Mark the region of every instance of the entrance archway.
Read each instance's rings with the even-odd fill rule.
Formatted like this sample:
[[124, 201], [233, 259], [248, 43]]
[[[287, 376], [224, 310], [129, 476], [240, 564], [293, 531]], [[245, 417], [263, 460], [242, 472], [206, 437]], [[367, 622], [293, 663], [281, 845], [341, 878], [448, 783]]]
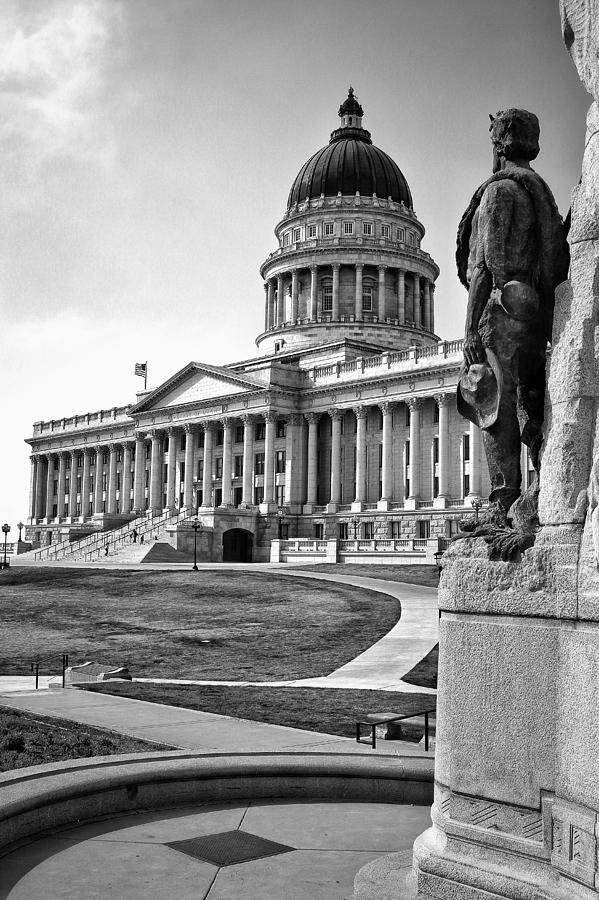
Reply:
[[234, 528], [223, 533], [223, 562], [252, 562], [253, 550], [253, 534], [245, 529]]

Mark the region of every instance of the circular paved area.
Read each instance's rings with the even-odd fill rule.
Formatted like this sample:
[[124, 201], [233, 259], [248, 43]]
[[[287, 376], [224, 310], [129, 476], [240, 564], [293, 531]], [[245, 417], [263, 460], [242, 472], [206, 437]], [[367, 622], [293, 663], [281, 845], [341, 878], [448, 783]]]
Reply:
[[[342, 900], [352, 895], [354, 877], [361, 867], [385, 853], [404, 851], [406, 867], [411, 864], [412, 844], [417, 835], [431, 825], [429, 807], [347, 802], [256, 801], [214, 804], [125, 816], [59, 831], [35, 841], [0, 860], [0, 900], [27, 900], [44, 897], [60, 900], [114, 900], [115, 896], [129, 900], [164, 900], [165, 896], [185, 900], [312, 900]], [[258, 851], [269, 855], [235, 863], [238, 853], [255, 856]], [[197, 856], [212, 855], [212, 863]]]

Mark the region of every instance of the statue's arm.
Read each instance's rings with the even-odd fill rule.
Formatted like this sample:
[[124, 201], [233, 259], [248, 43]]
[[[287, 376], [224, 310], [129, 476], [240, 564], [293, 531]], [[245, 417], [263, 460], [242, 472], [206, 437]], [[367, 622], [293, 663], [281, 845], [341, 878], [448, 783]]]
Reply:
[[466, 321], [464, 347], [464, 357], [468, 366], [484, 362], [486, 358], [484, 348], [478, 330], [479, 321], [488, 300], [492, 287], [492, 276], [485, 264], [475, 267], [472, 274], [469, 288]]

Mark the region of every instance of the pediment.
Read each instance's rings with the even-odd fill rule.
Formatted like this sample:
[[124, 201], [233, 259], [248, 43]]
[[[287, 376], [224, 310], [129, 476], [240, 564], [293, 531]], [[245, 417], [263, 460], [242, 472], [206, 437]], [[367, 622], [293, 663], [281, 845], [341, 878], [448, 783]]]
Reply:
[[223, 397], [264, 390], [268, 387], [258, 379], [238, 375], [223, 368], [192, 363], [141, 400], [131, 412], [145, 412], [157, 409], [166, 409], [189, 404], [199, 403]]

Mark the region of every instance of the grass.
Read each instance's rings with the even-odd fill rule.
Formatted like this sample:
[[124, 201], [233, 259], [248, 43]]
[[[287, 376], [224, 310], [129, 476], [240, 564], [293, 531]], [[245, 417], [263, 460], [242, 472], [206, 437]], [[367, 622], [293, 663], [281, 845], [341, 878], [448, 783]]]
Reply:
[[437, 643], [426, 656], [421, 660], [407, 673], [403, 676], [402, 680], [413, 685], [437, 689], [439, 645]]
[[353, 575], [433, 587], [437, 588], [439, 581], [439, 574], [437, 566], [419, 565], [378, 565], [331, 563], [322, 564], [294, 566], [294, 570], [320, 572], [324, 574], [335, 573], [345, 575]]
[[434, 695], [364, 690], [339, 689], [242, 687], [220, 686], [157, 685], [133, 683], [105, 683], [88, 689], [99, 692], [246, 719], [348, 737], [355, 737], [355, 720], [370, 712], [393, 711], [410, 713], [436, 708], [436, 699]]
[[96, 728], [52, 717], [48, 718], [0, 706], [0, 772], [19, 768], [85, 757], [144, 752], [168, 749], [165, 745], [159, 745]]
[[134, 677], [165, 677], [210, 680], [287, 680], [328, 674], [371, 646], [392, 628], [400, 616], [399, 601], [374, 592], [345, 585], [267, 573], [219, 571], [185, 572], [13, 567], [0, 573], [0, 674], [28, 674], [30, 661], [38, 657], [43, 664], [41, 672], [58, 672], [62, 652], [69, 652], [71, 665], [90, 659], [113, 665], [127, 665]]

